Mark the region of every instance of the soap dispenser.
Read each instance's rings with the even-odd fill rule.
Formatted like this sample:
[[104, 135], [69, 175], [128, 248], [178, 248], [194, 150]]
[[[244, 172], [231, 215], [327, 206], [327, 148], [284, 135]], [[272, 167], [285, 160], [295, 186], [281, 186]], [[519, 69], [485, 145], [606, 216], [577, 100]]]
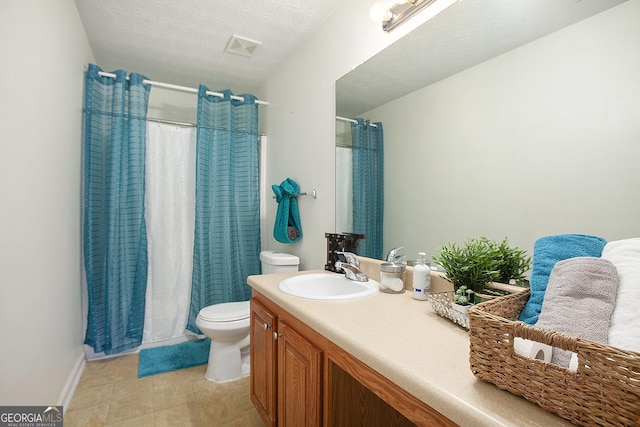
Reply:
[[413, 268], [413, 298], [417, 300], [427, 300], [430, 289], [430, 268], [426, 262], [426, 254], [420, 251], [417, 263]]

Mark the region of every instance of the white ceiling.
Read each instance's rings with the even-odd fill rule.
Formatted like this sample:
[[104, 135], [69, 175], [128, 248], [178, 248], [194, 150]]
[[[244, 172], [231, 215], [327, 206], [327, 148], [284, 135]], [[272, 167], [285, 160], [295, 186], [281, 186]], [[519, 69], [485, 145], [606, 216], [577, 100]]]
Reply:
[[[342, 0], [75, 0], [78, 9], [98, 66], [107, 71], [123, 69], [140, 73], [152, 80], [193, 87], [203, 83], [213, 90], [230, 89], [236, 93], [254, 92], [285, 57], [316, 30], [333, 11]], [[233, 34], [262, 43], [251, 58], [223, 52]]]
[[336, 84], [337, 116], [356, 117], [379, 106], [459, 72], [622, 3], [627, 0], [459, 0], [440, 14], [407, 35], [343, 77]]
[[[106, 71], [121, 69], [138, 72], [153, 80], [193, 87], [203, 83], [213, 90], [231, 89], [235, 93], [255, 92], [281, 61], [312, 34], [344, 0], [75, 0], [97, 63]], [[351, 117], [458, 72], [621, 3], [627, 0], [460, 0], [443, 12], [338, 81], [338, 114]], [[224, 52], [229, 40], [233, 34], [262, 43], [251, 58]]]

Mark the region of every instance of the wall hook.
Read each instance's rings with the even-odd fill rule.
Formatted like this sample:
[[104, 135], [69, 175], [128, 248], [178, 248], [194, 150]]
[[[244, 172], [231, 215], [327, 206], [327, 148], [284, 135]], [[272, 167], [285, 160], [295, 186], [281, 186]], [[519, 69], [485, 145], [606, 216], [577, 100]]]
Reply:
[[[315, 199], [317, 198], [317, 189], [313, 189], [315, 190], [312, 190], [310, 195]], [[300, 192], [294, 197], [302, 196], [306, 196], [310, 194], [307, 192]], [[275, 195], [271, 197], [274, 199], [276, 199]]]

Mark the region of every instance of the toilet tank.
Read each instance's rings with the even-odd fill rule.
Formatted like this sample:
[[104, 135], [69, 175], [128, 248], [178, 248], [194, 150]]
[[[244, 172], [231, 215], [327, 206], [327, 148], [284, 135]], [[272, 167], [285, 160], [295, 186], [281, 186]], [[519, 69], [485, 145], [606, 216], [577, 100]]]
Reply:
[[265, 274], [289, 272], [293, 272], [298, 271], [299, 263], [299, 257], [290, 254], [273, 251], [262, 251], [260, 254], [260, 258], [262, 266], [262, 273]]

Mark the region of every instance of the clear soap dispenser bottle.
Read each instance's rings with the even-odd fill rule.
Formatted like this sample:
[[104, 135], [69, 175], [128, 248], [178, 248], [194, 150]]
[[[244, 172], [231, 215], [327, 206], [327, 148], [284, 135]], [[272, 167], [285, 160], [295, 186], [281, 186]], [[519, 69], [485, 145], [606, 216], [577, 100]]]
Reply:
[[417, 263], [413, 268], [413, 298], [417, 300], [427, 300], [430, 289], [430, 268], [426, 262], [426, 254], [423, 252], [419, 252]]

